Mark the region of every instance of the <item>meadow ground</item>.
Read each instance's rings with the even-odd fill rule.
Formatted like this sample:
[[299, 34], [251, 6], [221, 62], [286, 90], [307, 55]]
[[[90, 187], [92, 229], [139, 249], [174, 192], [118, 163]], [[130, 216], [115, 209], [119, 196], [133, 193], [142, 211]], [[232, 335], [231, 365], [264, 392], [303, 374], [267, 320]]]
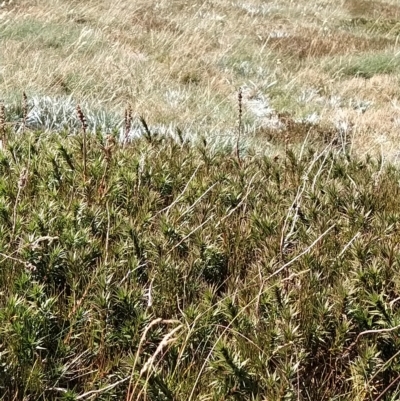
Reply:
[[394, 401], [400, 399], [400, 328], [399, 169], [387, 161], [397, 162], [399, 146], [400, 3], [393, 1], [344, 0], [340, 1], [117, 1], [5, 0], [0, 9], [0, 400], [40, 400], [259, 401], [298, 400]]
[[[400, 4], [396, 1], [343, 0], [339, 1], [230, 1], [226, 0], [204, 1], [163, 0], [113, 1], [27, 0], [22, 2], [5, 0], [0, 9], [0, 97], [6, 104], [19, 103], [23, 91], [38, 103], [41, 96], [59, 97], [58, 108], [72, 96], [73, 102], [88, 103], [90, 107], [119, 118], [128, 103], [152, 125], [164, 131], [178, 126], [186, 134], [207, 133], [208, 137], [223, 139], [233, 131], [237, 118], [236, 94], [239, 87], [244, 87], [245, 114], [244, 118], [246, 139], [257, 143], [266, 138], [263, 149], [268, 151], [268, 133], [271, 127], [282, 127], [281, 113], [291, 119], [323, 123], [323, 129], [334, 129], [352, 138], [353, 148], [362, 154], [379, 152], [392, 161], [397, 159], [400, 112], [398, 100], [400, 92], [399, 78], [400, 66], [398, 36], [400, 32]], [[47, 102], [41, 109], [50, 108]]]

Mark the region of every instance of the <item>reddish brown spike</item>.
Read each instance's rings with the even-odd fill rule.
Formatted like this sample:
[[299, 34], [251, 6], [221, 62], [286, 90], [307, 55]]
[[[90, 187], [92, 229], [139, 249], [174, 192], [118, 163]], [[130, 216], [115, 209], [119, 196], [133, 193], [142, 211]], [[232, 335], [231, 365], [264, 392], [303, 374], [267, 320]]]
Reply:
[[239, 149], [241, 133], [242, 129], [242, 110], [243, 112], [242, 105], [243, 97], [242, 88], [239, 88], [238, 95], [238, 132], [236, 144], [236, 154], [239, 165], [241, 164], [240, 153]]
[[5, 146], [5, 142], [6, 138], [5, 139], [6, 133], [6, 127], [5, 112], [5, 108], [4, 104], [1, 103], [0, 106], [0, 138], [2, 142], [3, 147]]
[[127, 142], [129, 133], [131, 129], [132, 121], [132, 111], [131, 106], [129, 103], [127, 107], [125, 110], [124, 122], [125, 124], [125, 143]]
[[23, 130], [25, 130], [28, 113], [28, 98], [25, 92], [23, 92], [22, 108], [23, 120]]
[[82, 111], [82, 110], [79, 104], [78, 103], [76, 110], [77, 110], [77, 114], [80, 121], [82, 125], [82, 129], [86, 132], [87, 128], [88, 127], [86, 118]]
[[82, 157], [83, 159], [83, 174], [84, 182], [86, 182], [87, 174], [87, 153], [86, 136], [86, 132], [88, 125], [87, 126], [87, 121], [85, 117], [79, 104], [78, 104], [76, 108], [78, 117], [82, 125], [83, 137]]

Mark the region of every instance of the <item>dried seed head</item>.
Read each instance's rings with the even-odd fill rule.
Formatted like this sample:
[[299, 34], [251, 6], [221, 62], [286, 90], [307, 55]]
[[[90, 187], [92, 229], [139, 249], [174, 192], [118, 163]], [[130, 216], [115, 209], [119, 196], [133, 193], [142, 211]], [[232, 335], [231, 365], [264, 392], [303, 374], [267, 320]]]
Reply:
[[82, 125], [82, 128], [85, 132], [87, 128], [88, 127], [86, 118], [83, 113], [81, 109], [80, 105], [76, 105], [78, 106], [76, 108], [78, 117]]
[[239, 118], [243, 117], [242, 116], [242, 103], [243, 97], [242, 88], [239, 88], [238, 95], [238, 104]]
[[116, 143], [115, 138], [111, 135], [107, 135], [106, 138], [106, 143], [103, 149], [105, 156], [105, 158], [107, 162], [111, 160], [112, 154], [112, 150]]
[[131, 129], [132, 117], [132, 111], [130, 103], [127, 108], [125, 110], [125, 132], [127, 136], [130, 131]]
[[27, 118], [28, 112], [28, 100], [27, 96], [25, 92], [23, 92], [23, 106], [22, 104], [23, 110], [22, 108], [23, 114], [23, 118], [25, 124]]
[[31, 263], [27, 262], [26, 262], [25, 266], [28, 271], [33, 273], [37, 271], [37, 267]]
[[239, 165], [241, 165], [240, 153], [239, 149], [240, 139], [242, 131], [242, 102], [243, 98], [242, 89], [240, 86], [238, 93], [238, 130], [236, 144], [236, 154]]
[[83, 176], [84, 182], [86, 182], [87, 174], [87, 153], [86, 136], [86, 132], [88, 125], [87, 126], [87, 121], [83, 113], [79, 104], [78, 104], [76, 108], [78, 117], [82, 125], [83, 137], [82, 155], [83, 161]]
[[107, 135], [106, 138], [106, 146], [111, 148], [111, 147], [115, 146], [116, 142], [115, 137], [112, 135]]
[[4, 104], [0, 104], [0, 134], [3, 135], [5, 134], [5, 122], [6, 124], [5, 117], [5, 108]]
[[25, 92], [23, 92], [22, 110], [23, 118], [23, 130], [26, 126], [26, 125], [28, 114], [28, 100], [27, 96]]
[[20, 174], [20, 176], [18, 182], [18, 187], [19, 189], [23, 189], [26, 185], [28, 178], [28, 170], [25, 168], [23, 168]]
[[131, 130], [132, 122], [132, 111], [130, 103], [127, 108], [125, 110], [124, 120], [125, 126], [125, 144], [128, 140], [128, 136]]

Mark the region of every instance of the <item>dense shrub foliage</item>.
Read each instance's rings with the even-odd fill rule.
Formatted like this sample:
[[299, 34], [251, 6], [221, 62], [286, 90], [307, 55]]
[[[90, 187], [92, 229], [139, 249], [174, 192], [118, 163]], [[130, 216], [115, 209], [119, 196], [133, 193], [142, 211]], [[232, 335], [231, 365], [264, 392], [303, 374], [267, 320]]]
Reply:
[[285, 155], [274, 159], [250, 154], [238, 161], [231, 149], [210, 149], [205, 141], [198, 144], [149, 135], [124, 145], [110, 137], [92, 135], [87, 138], [86, 178], [83, 173], [82, 138], [77, 135], [24, 132], [10, 137], [0, 154], [0, 394], [2, 400], [334, 400], [397, 400], [400, 396], [400, 301], [400, 251], [399, 170], [371, 159], [359, 160], [332, 149], [293, 151], [289, 145]]

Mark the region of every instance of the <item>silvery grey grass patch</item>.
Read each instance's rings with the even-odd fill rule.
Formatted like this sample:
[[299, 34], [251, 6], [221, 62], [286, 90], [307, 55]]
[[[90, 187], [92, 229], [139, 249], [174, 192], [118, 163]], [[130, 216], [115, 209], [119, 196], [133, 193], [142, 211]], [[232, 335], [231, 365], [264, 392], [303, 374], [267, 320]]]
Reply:
[[[28, 108], [26, 118], [26, 127], [34, 130], [57, 131], [69, 130], [76, 131], [81, 127], [75, 111], [77, 102], [72, 96], [61, 96], [55, 97], [35, 95], [28, 97]], [[113, 113], [94, 107], [86, 102], [82, 102], [82, 107], [85, 112], [89, 130], [94, 132], [99, 131], [106, 133], [113, 131], [121, 125], [121, 117]], [[8, 121], [15, 124], [17, 131], [20, 126], [21, 114], [21, 107], [20, 100], [14, 100], [9, 102], [5, 101], [6, 109], [6, 116]]]

